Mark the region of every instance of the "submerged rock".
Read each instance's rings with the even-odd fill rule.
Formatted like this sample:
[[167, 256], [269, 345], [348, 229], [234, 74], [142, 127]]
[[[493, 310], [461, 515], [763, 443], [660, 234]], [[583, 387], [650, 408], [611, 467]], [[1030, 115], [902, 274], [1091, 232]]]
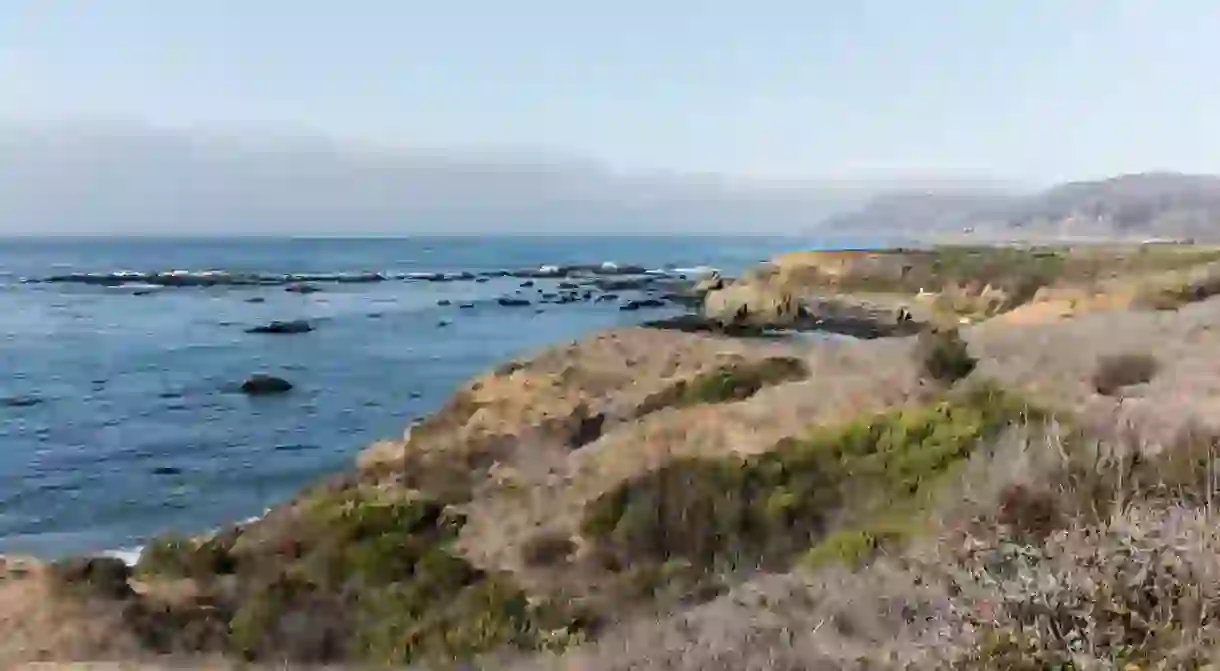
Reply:
[[284, 393], [289, 391], [294, 387], [291, 383], [284, 379], [278, 377], [262, 374], [255, 374], [246, 379], [242, 384], [240, 388], [241, 392], [250, 395], [264, 395]]
[[40, 404], [44, 401], [37, 396], [27, 395], [20, 395], [0, 398], [0, 406], [15, 408], [23, 408], [32, 407]]
[[268, 324], [247, 329], [246, 333], [261, 334], [293, 334], [306, 333], [313, 330], [313, 326], [306, 320], [292, 320], [290, 321], [274, 321]]
[[322, 291], [320, 288], [306, 283], [300, 283], [287, 286], [284, 290], [291, 293], [306, 294], [316, 293]]
[[529, 300], [521, 298], [506, 297], [502, 297], [496, 300], [500, 306], [509, 307], [526, 307], [532, 305]]

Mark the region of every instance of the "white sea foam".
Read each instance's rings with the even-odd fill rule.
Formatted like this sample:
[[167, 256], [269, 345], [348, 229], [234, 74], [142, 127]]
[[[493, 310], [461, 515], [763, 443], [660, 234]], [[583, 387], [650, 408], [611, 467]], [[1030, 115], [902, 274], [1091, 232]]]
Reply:
[[135, 566], [138, 562], [145, 546], [137, 546], [132, 548], [123, 548], [115, 550], [110, 550], [100, 553], [104, 556], [116, 558], [121, 560], [129, 566]]
[[714, 273], [720, 273], [719, 269], [708, 266], [695, 266], [697, 267], [685, 268], [674, 268], [671, 272], [679, 274], [695, 275], [699, 276], [710, 275]]

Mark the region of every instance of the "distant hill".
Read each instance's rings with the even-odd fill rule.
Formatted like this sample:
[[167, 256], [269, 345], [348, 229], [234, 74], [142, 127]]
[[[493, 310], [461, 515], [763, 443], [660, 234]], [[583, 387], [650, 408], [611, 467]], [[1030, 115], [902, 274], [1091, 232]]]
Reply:
[[824, 225], [838, 229], [874, 230], [919, 235], [935, 235], [973, 233], [979, 236], [1050, 238], [1193, 238], [1201, 240], [1220, 240], [1220, 177], [1159, 172], [1125, 175], [1103, 180], [1066, 183], [1034, 194], [1019, 194], [1000, 191], [929, 191], [881, 194], [857, 210], [828, 218]]
[[625, 174], [585, 159], [523, 152], [428, 150], [245, 131], [232, 133], [160, 130], [132, 124], [68, 124], [0, 127], [0, 234], [106, 234], [215, 235], [238, 234], [481, 234], [698, 233], [702, 234], [793, 233], [814, 226], [829, 214], [858, 205], [878, 190], [821, 183], [773, 183], [671, 173]]

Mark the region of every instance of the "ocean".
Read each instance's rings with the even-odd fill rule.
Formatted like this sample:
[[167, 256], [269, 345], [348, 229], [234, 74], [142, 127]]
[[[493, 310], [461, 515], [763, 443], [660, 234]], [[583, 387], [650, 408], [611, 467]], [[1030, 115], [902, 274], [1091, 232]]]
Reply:
[[[675, 314], [679, 306], [621, 311], [626, 294], [614, 300], [538, 304], [541, 295], [555, 292], [562, 278], [521, 279], [500, 272], [575, 264], [628, 264], [676, 276], [696, 267], [715, 267], [732, 274], [785, 250], [827, 246], [793, 238], [479, 238], [382, 239], [0, 239], [0, 552], [48, 557], [133, 547], [162, 532], [197, 533], [259, 514], [313, 480], [349, 466], [355, 453], [377, 439], [399, 437], [410, 422], [438, 408], [461, 382], [508, 359], [597, 330]], [[262, 372], [285, 377], [296, 387], [284, 396], [247, 397], [233, 388], [249, 375]], [[245, 330], [275, 320], [309, 319], [316, 330], [296, 335], [253, 335]], [[174, 273], [170, 278], [222, 277], [232, 281], [151, 282], [141, 273]], [[285, 274], [309, 281], [317, 293], [286, 292]], [[498, 297], [530, 299], [530, 307], [502, 307]]]

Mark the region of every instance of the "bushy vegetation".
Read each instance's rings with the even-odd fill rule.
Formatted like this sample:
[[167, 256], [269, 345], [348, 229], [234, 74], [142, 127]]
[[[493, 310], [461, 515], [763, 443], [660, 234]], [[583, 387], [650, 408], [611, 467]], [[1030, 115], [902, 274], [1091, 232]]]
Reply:
[[922, 372], [931, 379], [950, 384], [968, 376], [976, 367], [977, 361], [969, 352], [967, 343], [962, 339], [958, 330], [954, 328], [920, 333], [915, 348], [915, 356]]
[[1149, 382], [1155, 375], [1159, 367], [1157, 360], [1151, 355], [1146, 353], [1126, 353], [1115, 355], [1104, 356], [1099, 359], [1093, 378], [1093, 384], [1098, 393], [1105, 395], [1114, 395], [1126, 387]]
[[148, 576], [175, 577], [207, 577], [232, 574], [236, 568], [236, 561], [232, 554], [232, 545], [236, 538], [236, 533], [226, 532], [207, 539], [194, 539], [172, 535], [159, 537], [149, 542], [142, 551], [136, 568], [138, 573]]
[[1220, 271], [1213, 269], [1205, 273], [1166, 284], [1154, 284], [1142, 290], [1135, 302], [1138, 307], [1157, 310], [1176, 310], [1188, 304], [1205, 300], [1220, 293]]
[[543, 613], [506, 579], [477, 570], [449, 547], [463, 524], [462, 517], [434, 500], [349, 488], [318, 492], [297, 503], [295, 509], [231, 538], [221, 554], [215, 541], [168, 538], [153, 542], [141, 560], [140, 571], [148, 578], [190, 576], [210, 595], [209, 610], [228, 619], [229, 636], [224, 650], [251, 659], [289, 659], [301, 662], [356, 660], [379, 664], [399, 664], [421, 659], [448, 660], [464, 658], [506, 645], [535, 648], [555, 639], [551, 629], [572, 625], [561, 610], [549, 605]]
[[817, 428], [801, 439], [787, 441], [772, 452], [748, 458], [682, 459], [626, 482], [588, 504], [582, 530], [603, 552], [618, 558], [618, 565], [661, 564], [679, 559], [708, 572], [791, 565], [792, 559], [824, 541], [834, 545], [825, 552], [858, 560], [880, 542], [901, 534], [904, 523], [933, 498], [944, 478], [956, 472], [979, 442], [1009, 424], [1033, 413], [1017, 400], [992, 389], [976, 389], [935, 405], [887, 413], [840, 425]]
[[735, 361], [685, 380], [681, 380], [646, 399], [636, 412], [640, 416], [668, 407], [684, 407], [700, 404], [724, 403], [749, 398], [765, 387], [802, 379], [808, 376], [809, 372], [804, 362], [794, 357], [770, 357], [754, 361]]

